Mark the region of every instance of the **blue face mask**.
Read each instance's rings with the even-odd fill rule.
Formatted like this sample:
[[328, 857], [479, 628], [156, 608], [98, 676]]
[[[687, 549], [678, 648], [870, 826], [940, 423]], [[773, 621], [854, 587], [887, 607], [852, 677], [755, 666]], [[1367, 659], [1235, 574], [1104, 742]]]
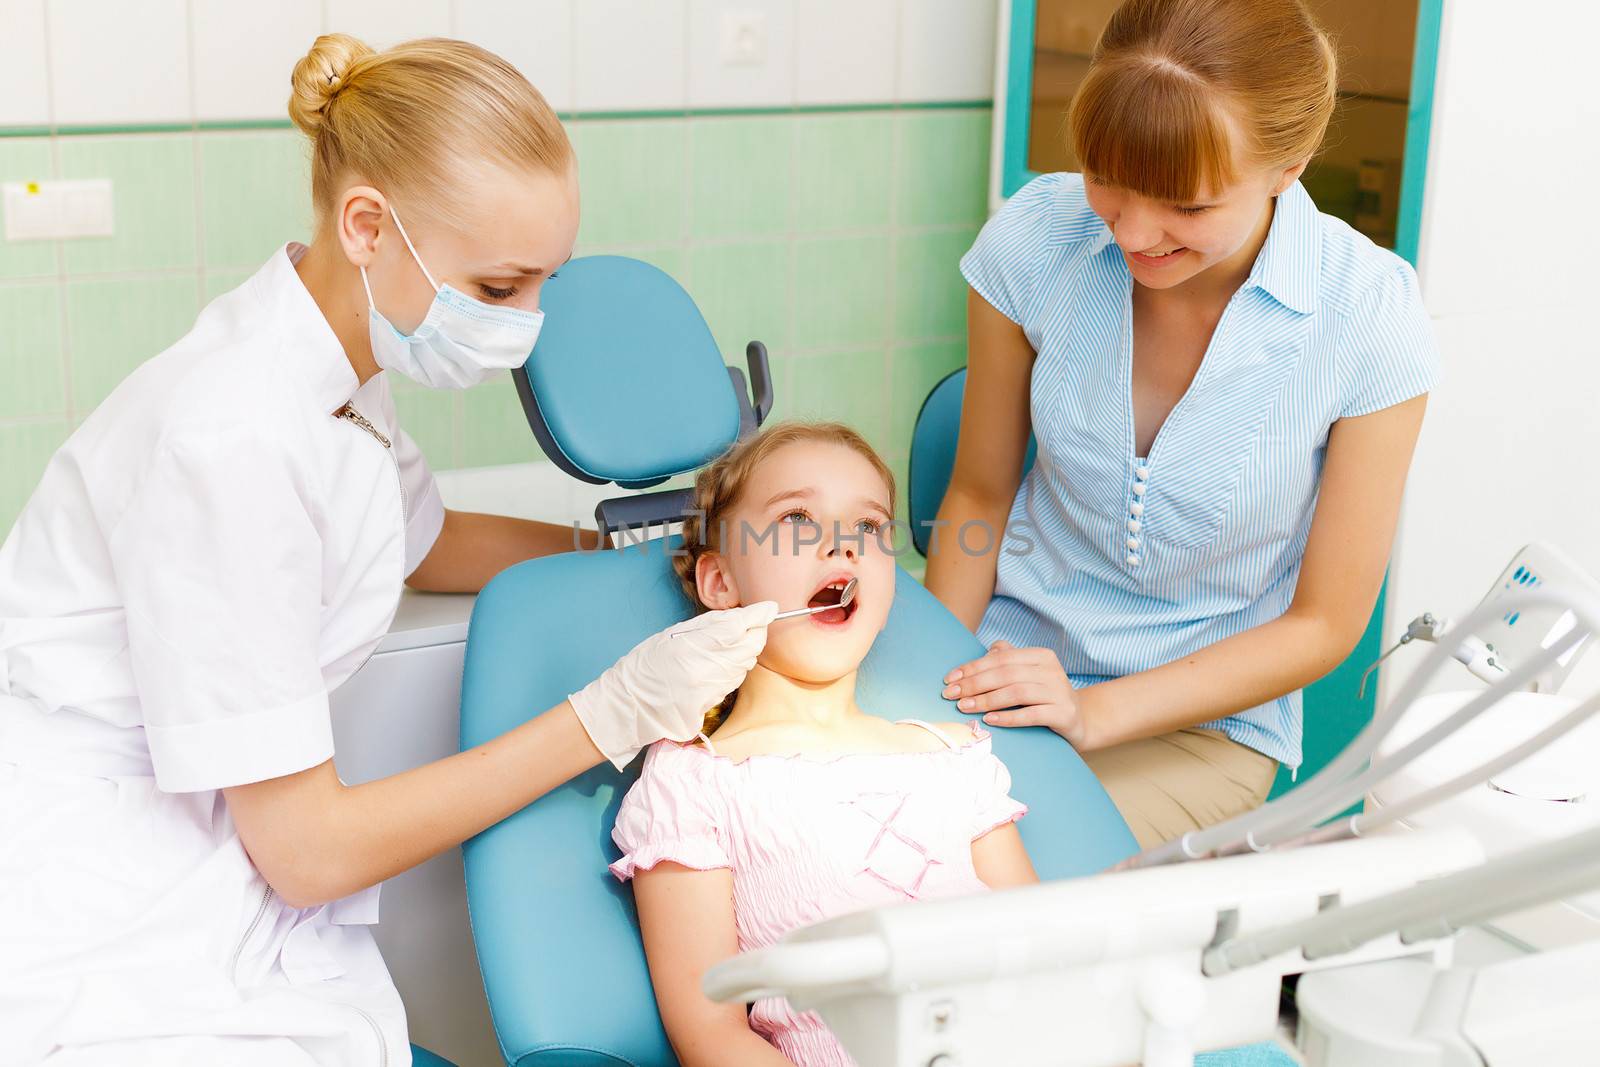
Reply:
[[430, 388], [466, 388], [486, 380], [496, 372], [522, 366], [531, 353], [543, 324], [543, 312], [493, 306], [472, 298], [447, 285], [440, 287], [419, 258], [392, 204], [389, 209], [411, 255], [437, 293], [424, 319], [411, 336], [401, 333], [376, 309], [364, 266], [360, 271], [369, 302], [369, 333], [374, 359], [380, 367], [400, 373]]

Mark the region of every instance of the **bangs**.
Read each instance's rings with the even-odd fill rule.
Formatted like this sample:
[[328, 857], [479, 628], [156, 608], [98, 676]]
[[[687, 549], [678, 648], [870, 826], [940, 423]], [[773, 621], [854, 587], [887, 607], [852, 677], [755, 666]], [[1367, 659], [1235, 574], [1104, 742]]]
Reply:
[[1081, 169], [1102, 181], [1157, 200], [1178, 203], [1193, 202], [1203, 191], [1218, 192], [1233, 182], [1235, 171], [1230, 133], [1215, 90], [1174, 64], [1150, 56], [1130, 56], [1094, 63], [1074, 97], [1069, 114], [1072, 141]]

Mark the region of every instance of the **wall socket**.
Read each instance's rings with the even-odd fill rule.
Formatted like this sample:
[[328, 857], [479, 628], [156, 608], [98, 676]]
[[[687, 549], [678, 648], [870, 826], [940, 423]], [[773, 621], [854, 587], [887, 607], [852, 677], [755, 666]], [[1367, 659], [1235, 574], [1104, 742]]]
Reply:
[[733, 8], [723, 10], [721, 28], [721, 61], [724, 66], [759, 66], [765, 63], [767, 58], [767, 15], [764, 11], [746, 8]]
[[3, 191], [5, 239], [9, 241], [46, 240], [113, 236], [114, 230], [112, 181], [108, 179], [4, 182]]

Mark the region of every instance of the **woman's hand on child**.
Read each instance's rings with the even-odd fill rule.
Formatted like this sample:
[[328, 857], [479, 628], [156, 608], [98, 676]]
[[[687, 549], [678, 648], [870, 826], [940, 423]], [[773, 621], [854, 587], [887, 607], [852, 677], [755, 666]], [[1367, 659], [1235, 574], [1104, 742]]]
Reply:
[[600, 752], [620, 770], [644, 747], [661, 739], [687, 741], [701, 730], [705, 713], [742, 683], [766, 643], [767, 627], [779, 608], [775, 602], [767, 601], [736, 608], [708, 611], [677, 624], [642, 641], [593, 682], [568, 698], [586, 732]]
[[944, 697], [957, 700], [957, 709], [970, 714], [983, 714], [986, 725], [1005, 727], [1046, 726], [1078, 748], [1084, 743], [1084, 722], [1075, 692], [1055, 651], [1042, 647], [1018, 649], [1004, 640], [993, 643], [985, 655], [957, 668], [946, 675]]

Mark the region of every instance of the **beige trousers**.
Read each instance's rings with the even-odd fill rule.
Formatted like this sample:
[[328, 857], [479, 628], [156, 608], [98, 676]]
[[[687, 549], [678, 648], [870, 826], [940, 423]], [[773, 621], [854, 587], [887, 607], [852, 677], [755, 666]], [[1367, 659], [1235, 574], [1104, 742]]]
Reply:
[[1216, 729], [1187, 728], [1165, 735], [1139, 740], [1084, 754], [1083, 759], [1107, 791], [1143, 849], [1171, 840], [1191, 830], [1211, 825], [1263, 804], [1275, 780], [1278, 764], [1274, 759], [1232, 740]]

